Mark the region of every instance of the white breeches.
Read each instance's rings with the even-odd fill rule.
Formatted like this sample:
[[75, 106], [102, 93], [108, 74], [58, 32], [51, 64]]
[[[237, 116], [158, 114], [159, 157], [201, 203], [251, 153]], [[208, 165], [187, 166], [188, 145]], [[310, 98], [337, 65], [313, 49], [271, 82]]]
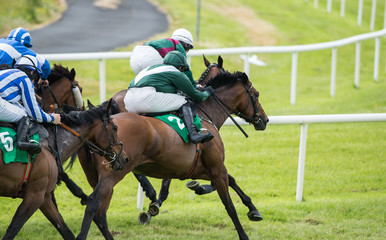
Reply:
[[27, 116], [27, 114], [25, 110], [17, 106], [12, 104], [1, 98], [0, 99], [0, 121], [8, 122], [11, 123], [15, 123], [19, 121], [22, 117]]
[[130, 60], [130, 65], [133, 71], [136, 75], [145, 68], [149, 66], [150, 66], [163, 63], [163, 59], [156, 49], [150, 46], [137, 45], [133, 50]]
[[182, 105], [186, 103], [185, 97], [177, 94], [169, 93], [156, 92], [156, 89], [153, 87], [144, 87], [140, 88], [132, 88], [128, 89], [124, 99], [125, 106], [128, 112], [139, 113], [163, 112], [172, 111], [178, 110]]

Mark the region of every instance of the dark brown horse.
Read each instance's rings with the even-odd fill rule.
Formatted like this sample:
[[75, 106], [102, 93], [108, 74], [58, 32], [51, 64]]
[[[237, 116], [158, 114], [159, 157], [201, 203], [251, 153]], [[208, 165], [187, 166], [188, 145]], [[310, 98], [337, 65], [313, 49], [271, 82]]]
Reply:
[[61, 109], [66, 105], [70, 106], [75, 107], [80, 110], [84, 110], [83, 100], [81, 95], [82, 89], [78, 82], [75, 78], [76, 73], [73, 68], [70, 70], [66, 67], [59, 65], [54, 64], [50, 74], [47, 80], [49, 81], [49, 86], [39, 86], [36, 92], [41, 99], [43, 109], [48, 112], [52, 112], [54, 110], [49, 106], [53, 104], [56, 110]]
[[[215, 94], [207, 100], [198, 106], [198, 112], [202, 119], [202, 125], [213, 133], [215, 137], [209, 142], [200, 145], [201, 149], [198, 157], [196, 159], [196, 145], [184, 142], [178, 134], [166, 124], [158, 119], [125, 112], [113, 115], [114, 122], [118, 125], [118, 135], [124, 144], [124, 148], [129, 160], [123, 171], [99, 173], [100, 178], [88, 202], [78, 239], [86, 239], [92, 219], [99, 219], [105, 221], [107, 209], [112, 196], [113, 188], [126, 174], [132, 171], [138, 174], [165, 179], [202, 179], [211, 181], [232, 220], [241, 239], [249, 239], [241, 225], [229, 194], [228, 189], [230, 179], [224, 164], [224, 146], [218, 131], [228, 117], [227, 113], [218, 105], [221, 104], [228, 113], [236, 113], [254, 126], [256, 130], [265, 130], [268, 118], [259, 102], [259, 94], [250, 81], [245, 73], [237, 72], [233, 74], [225, 72], [218, 75], [207, 83], [207, 86], [212, 86], [215, 90]], [[104, 231], [105, 239], [114, 239], [108, 231]], [[97, 171], [104, 171], [100, 166]], [[258, 210], [253, 206], [254, 210]]]
[[[26, 169], [26, 164], [22, 163], [16, 163], [4, 164], [3, 155], [1, 151], [0, 158], [0, 196], [9, 197], [19, 197], [23, 199], [5, 233], [3, 239], [13, 239], [20, 230], [24, 224], [33, 214], [39, 208], [58, 231], [64, 239], [74, 239], [75, 237], [71, 231], [66, 225], [57, 208], [53, 192], [58, 178], [58, 167], [54, 156], [48, 148], [54, 141], [54, 135], [53, 133], [55, 126], [47, 125], [49, 133], [49, 139], [42, 139], [42, 150], [33, 161], [28, 180], [24, 182], [24, 173]], [[69, 126], [78, 133], [82, 137], [78, 137], [68, 131], [60, 127], [57, 130], [57, 141], [61, 142], [61, 147], [59, 150], [59, 156], [63, 159], [67, 159], [87, 142], [89, 144], [93, 143], [96, 150], [101, 152], [109, 162], [126, 162], [126, 157], [122, 152], [122, 148], [117, 139], [116, 127], [111, 120], [109, 112], [112, 102], [111, 100], [107, 106], [103, 106], [84, 112], [73, 112], [69, 114], [62, 114], [62, 122]]]

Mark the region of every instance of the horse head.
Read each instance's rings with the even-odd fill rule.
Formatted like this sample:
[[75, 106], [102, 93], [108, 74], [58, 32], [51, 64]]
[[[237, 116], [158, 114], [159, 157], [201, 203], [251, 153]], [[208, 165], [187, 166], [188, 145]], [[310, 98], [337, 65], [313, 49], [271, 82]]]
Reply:
[[96, 107], [91, 106], [89, 110], [85, 111], [74, 111], [67, 114], [61, 114], [63, 122], [67, 123], [82, 132], [82, 139], [88, 139], [86, 142], [91, 151], [96, 153], [105, 158], [103, 164], [110, 165], [115, 170], [122, 170], [127, 162], [127, 157], [123, 150], [123, 144], [119, 141], [117, 133], [118, 128], [111, 119], [111, 112], [113, 108], [118, 109], [117, 103], [111, 99]]
[[48, 111], [48, 112], [52, 111], [50, 104], [54, 103], [55, 109], [62, 109], [66, 105], [75, 107], [79, 110], [85, 110], [82, 97], [82, 88], [79, 84], [75, 79], [76, 72], [73, 68], [70, 70], [60, 65], [55, 64], [52, 70], [50, 75], [48, 76], [49, 86], [40, 86], [40, 89], [38, 89], [37, 93], [42, 99], [42, 103], [44, 110]]
[[225, 72], [226, 73], [221, 73], [207, 83], [207, 86], [211, 86], [215, 89], [214, 98], [218, 98], [220, 104], [226, 107], [229, 113], [235, 114], [254, 126], [255, 130], [264, 130], [269, 120], [259, 100], [259, 92], [254, 88], [252, 83], [246, 74], [242, 72], [231, 73]]

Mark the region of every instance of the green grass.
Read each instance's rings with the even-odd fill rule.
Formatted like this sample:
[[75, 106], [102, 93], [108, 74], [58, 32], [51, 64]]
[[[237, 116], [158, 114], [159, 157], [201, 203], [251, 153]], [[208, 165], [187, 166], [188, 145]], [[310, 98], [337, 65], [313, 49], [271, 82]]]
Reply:
[[[225, 126], [220, 130], [226, 149], [226, 165], [230, 174], [235, 177], [241, 187], [251, 198], [264, 217], [262, 222], [250, 222], [246, 216], [247, 211], [234, 191], [230, 190], [239, 218], [250, 239], [383, 239], [386, 234], [385, 220], [386, 123], [370, 123], [313, 124], [308, 126], [303, 202], [295, 202], [300, 129], [298, 125], [269, 125], [265, 131], [255, 131], [249, 126], [243, 127], [250, 136], [246, 139], [235, 127]], [[268, 115], [367, 113], [386, 112], [385, 39], [381, 38], [380, 74], [379, 82], [373, 81], [374, 40], [362, 41], [360, 87], [354, 88], [355, 44], [338, 48], [338, 60], [336, 97], [330, 97], [331, 51], [327, 50], [299, 54], [297, 94], [296, 106], [290, 105], [291, 54], [260, 54], [259, 58], [268, 63], [267, 68], [251, 66], [250, 78], [260, 93], [262, 104]], [[333, 1], [333, 11], [329, 15], [325, 9], [325, 1], [319, 1], [319, 8], [314, 9], [312, 1], [270, 1], [258, 0], [222, 1], [201, 1], [202, 5], [199, 48], [251, 46], [264, 44], [262, 34], [258, 39], [248, 35], [253, 29], [242, 24], [242, 17], [249, 16], [248, 7], [258, 17], [273, 25], [276, 45], [294, 45], [336, 40], [369, 31], [371, 0], [364, 0], [364, 11], [362, 27], [356, 25], [357, 1], [346, 1], [346, 12], [344, 20], [339, 17], [339, 1]], [[116, 239], [237, 239], [237, 234], [232, 223], [216, 193], [203, 196], [196, 196], [184, 186], [186, 181], [173, 180], [168, 200], [162, 206], [160, 215], [154, 218], [149, 225], [141, 226], [137, 224], [136, 196], [138, 183], [130, 173], [125, 179], [116, 186], [108, 214], [108, 224]], [[185, 27], [195, 33], [196, 1], [155, 0], [171, 15], [172, 25], [168, 32], [154, 37], [168, 37], [176, 27]], [[99, 103], [98, 76], [98, 61], [62, 61], [63, 65], [76, 68], [77, 78], [84, 89], [84, 97]], [[64, 186], [59, 186], [56, 193], [60, 211], [70, 228], [78, 235], [85, 208]], [[128, 60], [107, 60], [107, 98], [127, 86], [133, 77]], [[37, 212], [24, 226], [16, 239], [62, 239], [41, 213]], [[0, 236], [4, 235], [6, 229], [20, 201], [0, 197]], [[88, 185], [78, 162], [69, 174], [89, 194], [92, 190]], [[225, 55], [224, 66], [230, 71], [243, 71], [243, 63], [238, 56]], [[192, 68], [196, 79], [205, 70], [202, 58], [192, 58]], [[384, 1], [377, 1], [378, 8], [375, 30], [383, 28]], [[92, 224], [88, 239], [103, 239], [96, 225]], [[161, 180], [152, 180], [157, 190]], [[135, 45], [131, 45], [119, 51], [131, 50]], [[235, 14], [230, 12], [229, 8], [238, 10]], [[217, 57], [211, 56], [210, 61], [216, 61]]]

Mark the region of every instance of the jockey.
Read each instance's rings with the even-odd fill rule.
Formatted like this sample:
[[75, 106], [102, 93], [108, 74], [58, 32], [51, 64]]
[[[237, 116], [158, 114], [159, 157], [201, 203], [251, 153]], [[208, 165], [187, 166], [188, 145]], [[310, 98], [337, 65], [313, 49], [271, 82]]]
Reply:
[[[0, 64], [7, 64], [13, 66], [16, 61], [23, 55], [31, 55], [37, 58], [41, 66], [41, 70], [40, 77], [41, 79], [46, 80], [51, 72], [51, 67], [49, 63], [43, 56], [37, 54], [32, 50], [28, 48], [32, 48], [30, 33], [26, 29], [22, 28], [15, 28], [9, 34], [8, 38], [0, 38]], [[42, 82], [47, 85], [49, 81], [40, 81], [39, 84]]]
[[59, 124], [61, 119], [59, 114], [49, 114], [44, 112], [37, 103], [33, 83], [39, 80], [39, 74], [41, 74], [41, 67], [37, 58], [31, 55], [24, 55], [15, 63], [15, 69], [10, 69], [0, 70], [0, 121], [15, 123], [17, 123], [17, 145], [19, 149], [27, 151], [31, 154], [35, 154], [41, 151], [40, 143], [31, 142], [27, 136], [30, 122], [29, 116], [40, 123], [50, 123]]
[[[130, 65], [133, 71], [136, 75], [142, 70], [147, 67], [150, 66], [163, 63], [163, 59], [167, 53], [171, 51], [176, 50], [186, 57], [186, 55], [190, 49], [193, 49], [193, 38], [191, 33], [187, 30], [183, 28], [175, 30], [170, 38], [164, 39], [154, 40], [135, 47], [133, 51], [132, 55], [130, 59]], [[191, 70], [189, 70], [183, 73], [187, 76], [194, 86], [196, 86]]]
[[204, 131], [197, 131], [196, 127], [193, 122], [193, 118], [196, 114], [196, 111], [194, 102], [177, 93], [178, 89], [188, 96], [198, 102], [204, 101], [214, 92], [213, 88], [209, 87], [202, 92], [196, 89], [188, 78], [183, 72], [187, 71], [189, 68], [184, 55], [177, 51], [170, 51], [165, 57], [162, 64], [154, 65], [146, 68], [137, 75], [130, 84], [124, 99], [125, 107], [129, 112], [138, 113], [143, 113], [164, 112], [180, 110], [183, 116], [183, 120], [188, 131], [191, 142], [195, 144], [211, 140], [213, 136], [208, 130]]

